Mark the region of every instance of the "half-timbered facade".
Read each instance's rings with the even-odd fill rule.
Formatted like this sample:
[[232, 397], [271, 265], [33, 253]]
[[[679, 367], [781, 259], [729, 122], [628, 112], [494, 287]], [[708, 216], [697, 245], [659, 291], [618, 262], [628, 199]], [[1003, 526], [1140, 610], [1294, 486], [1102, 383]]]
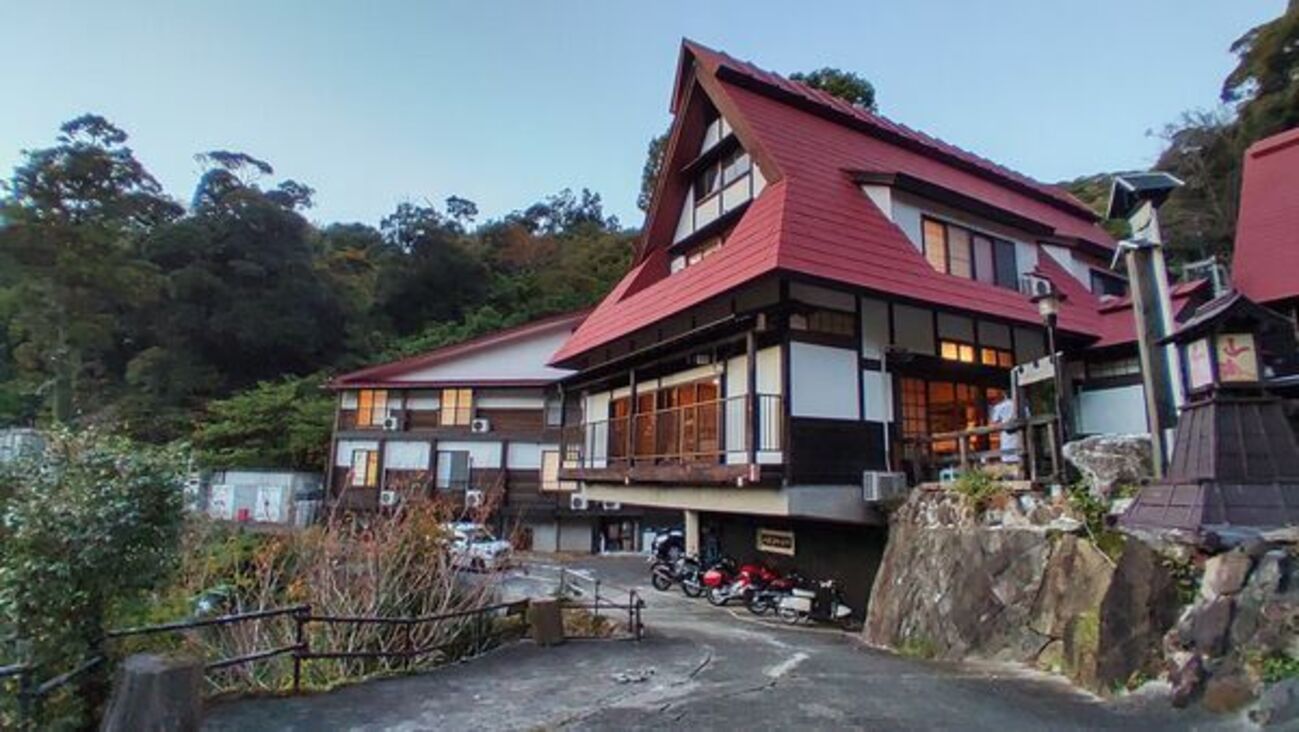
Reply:
[[574, 499], [574, 483], [559, 479], [562, 399], [558, 381], [571, 372], [546, 365], [549, 358], [585, 316], [584, 312], [552, 317], [455, 345], [339, 376], [328, 384], [339, 396], [328, 479], [330, 502], [346, 510], [373, 511], [416, 497], [440, 496], [467, 511], [487, 506], [498, 530], [518, 536], [522, 545], [539, 550], [584, 552], [606, 548], [637, 548], [641, 509]]
[[[1134, 337], [1124, 278], [1109, 268], [1115, 245], [1090, 209], [1066, 193], [863, 109], [688, 41], [682, 47], [671, 106], [675, 118], [642, 241], [630, 271], [557, 352], [551, 364], [576, 371], [564, 382], [573, 407], [566, 427], [561, 478], [580, 482], [587, 497], [683, 511], [691, 545], [717, 541], [733, 555], [754, 554], [841, 576], [863, 606], [872, 564], [883, 542], [884, 518], [868, 487], [904, 476], [911, 482], [933, 478], [934, 468], [968, 452], [1000, 453], [1003, 434], [995, 429], [957, 440], [946, 435], [984, 427], [1011, 393], [1011, 369], [1047, 356], [1047, 337], [1032, 296], [1048, 286], [1065, 296], [1058, 318], [1058, 349], [1070, 356], [1067, 403], [1110, 430], [1109, 390], [1130, 386]], [[1004, 415], [1054, 429], [1054, 408], [1023, 399]], [[1141, 400], [1122, 427], [1144, 427]]]

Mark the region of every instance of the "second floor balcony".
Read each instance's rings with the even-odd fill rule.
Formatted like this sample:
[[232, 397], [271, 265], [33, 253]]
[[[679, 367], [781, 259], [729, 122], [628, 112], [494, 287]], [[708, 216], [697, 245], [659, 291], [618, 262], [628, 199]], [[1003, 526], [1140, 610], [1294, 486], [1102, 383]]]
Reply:
[[775, 480], [785, 461], [787, 428], [783, 401], [779, 395], [761, 394], [720, 398], [595, 419], [564, 427], [561, 479], [599, 483], [749, 484]]

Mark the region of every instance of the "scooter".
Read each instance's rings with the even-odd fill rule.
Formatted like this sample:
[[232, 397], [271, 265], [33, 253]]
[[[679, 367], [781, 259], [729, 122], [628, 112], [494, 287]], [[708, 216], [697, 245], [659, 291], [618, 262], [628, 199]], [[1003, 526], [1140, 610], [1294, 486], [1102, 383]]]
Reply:
[[852, 610], [844, 601], [837, 582], [833, 579], [817, 582], [814, 589], [799, 587], [793, 588], [788, 596], [781, 599], [778, 606], [778, 616], [785, 622], [792, 625], [805, 621], [813, 621], [846, 624], [852, 616]]

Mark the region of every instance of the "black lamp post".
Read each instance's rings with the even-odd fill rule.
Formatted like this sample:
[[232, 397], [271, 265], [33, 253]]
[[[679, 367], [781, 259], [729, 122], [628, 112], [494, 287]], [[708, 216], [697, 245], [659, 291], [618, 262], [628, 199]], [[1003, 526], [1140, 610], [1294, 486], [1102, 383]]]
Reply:
[[1056, 438], [1053, 442], [1052, 449], [1057, 471], [1056, 480], [1063, 480], [1063, 456], [1062, 447], [1066, 439], [1064, 413], [1064, 379], [1056, 344], [1056, 332], [1060, 306], [1065, 298], [1057, 289], [1053, 283], [1048, 283], [1048, 288], [1043, 292], [1033, 297], [1046, 328], [1048, 349], [1053, 371], [1055, 423]]

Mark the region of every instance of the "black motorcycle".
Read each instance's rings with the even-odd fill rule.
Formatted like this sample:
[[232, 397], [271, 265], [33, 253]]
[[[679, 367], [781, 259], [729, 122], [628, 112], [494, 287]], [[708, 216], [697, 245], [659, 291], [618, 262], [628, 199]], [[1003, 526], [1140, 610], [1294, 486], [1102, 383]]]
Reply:
[[674, 584], [680, 583], [687, 596], [695, 597], [699, 594], [691, 594], [691, 590], [687, 583], [698, 585], [702, 571], [697, 560], [692, 557], [680, 556], [673, 561], [655, 560], [651, 567], [651, 583], [654, 588], [661, 591], [666, 591]]

